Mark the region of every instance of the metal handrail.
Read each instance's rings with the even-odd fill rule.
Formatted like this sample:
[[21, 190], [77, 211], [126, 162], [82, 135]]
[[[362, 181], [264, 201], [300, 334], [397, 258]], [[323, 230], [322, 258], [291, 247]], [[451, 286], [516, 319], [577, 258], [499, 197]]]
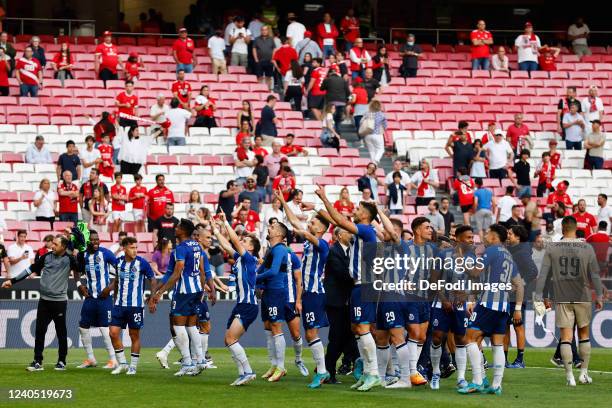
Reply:
[[2, 21], [16, 21], [20, 22], [20, 34], [23, 35], [25, 34], [25, 21], [36, 22], [68, 23], [68, 36], [71, 36], [72, 30], [72, 24], [75, 23], [81, 24], [88, 23], [93, 25], [93, 29], [95, 33], [95, 20], [73, 19], [62, 19], [40, 18], [13, 17], [7, 17]]

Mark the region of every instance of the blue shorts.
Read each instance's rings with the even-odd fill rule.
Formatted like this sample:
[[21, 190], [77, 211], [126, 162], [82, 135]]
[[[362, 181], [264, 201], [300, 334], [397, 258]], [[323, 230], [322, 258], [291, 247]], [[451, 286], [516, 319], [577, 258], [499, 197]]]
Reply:
[[430, 317], [431, 306], [430, 302], [426, 301], [406, 301], [405, 303], [406, 305], [408, 318], [406, 324], [419, 324], [424, 323], [429, 321]]
[[229, 329], [234, 319], [239, 319], [245, 331], [247, 331], [249, 326], [254, 322], [257, 316], [258, 312], [258, 308], [256, 304], [238, 303], [233, 309], [227, 323], [227, 329]]
[[287, 302], [286, 290], [264, 290], [261, 303], [261, 315], [262, 321], [269, 321], [273, 323], [292, 320], [295, 316], [294, 307], [291, 311], [291, 304]]
[[450, 331], [457, 335], [465, 335], [466, 329], [468, 325], [468, 319], [465, 310], [457, 310], [454, 307], [452, 312], [448, 313], [441, 308], [432, 308], [431, 313], [432, 330], [447, 333]]
[[202, 299], [203, 292], [199, 292], [195, 293], [189, 294], [184, 294], [176, 293], [173, 298], [171, 304], [170, 316], [193, 316], [198, 315], [201, 307]]
[[495, 311], [478, 304], [470, 318], [468, 328], [481, 331], [488, 336], [495, 334], [505, 334], [506, 332], [509, 316], [508, 312]]
[[88, 297], [84, 299], [81, 311], [81, 316], [79, 326], [84, 328], [93, 327], [108, 327], [111, 321], [111, 312], [113, 305], [112, 297], [110, 296], [104, 299]]
[[305, 292], [302, 296], [302, 323], [305, 330], [316, 328], [328, 327], [329, 325], [325, 309], [326, 299], [326, 295], [323, 293], [315, 293]]
[[210, 315], [208, 306], [206, 301], [202, 300], [199, 307], [198, 314], [198, 322], [209, 322], [210, 320]]
[[374, 324], [376, 321], [376, 302], [370, 302], [362, 300], [361, 291], [361, 286], [357, 286], [352, 289], [350, 302], [351, 308], [351, 323], [356, 324]]
[[406, 302], [386, 301], [378, 303], [377, 311], [376, 324], [377, 329], [382, 330], [389, 330], [395, 328], [401, 328], [405, 327], [408, 320], [409, 311]]
[[141, 329], [144, 325], [144, 307], [133, 307], [119, 306], [115, 305], [112, 309], [111, 316], [111, 321], [110, 325], [119, 327], [124, 330], [126, 326], [130, 329]]

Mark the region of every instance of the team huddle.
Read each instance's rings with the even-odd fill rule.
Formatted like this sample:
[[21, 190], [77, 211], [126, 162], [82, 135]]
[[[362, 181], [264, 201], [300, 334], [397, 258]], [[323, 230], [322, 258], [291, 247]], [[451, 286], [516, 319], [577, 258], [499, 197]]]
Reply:
[[[349, 272], [354, 283], [350, 300], [351, 322], [360, 356], [352, 373], [358, 381], [350, 387], [363, 392], [378, 387], [397, 389], [428, 384], [432, 390], [438, 390], [442, 379], [441, 360], [446, 344], [453, 344], [457, 375], [456, 388], [460, 394], [487, 393], [501, 395], [505, 364], [504, 341], [510, 325], [521, 326], [526, 293], [521, 273], [505, 245], [512, 231], [496, 223], [485, 233], [485, 250], [475, 248], [472, 228], [466, 224], [457, 226], [452, 243], [438, 245], [428, 218], [416, 217], [411, 224], [412, 240], [404, 239], [405, 228], [400, 220], [388, 217], [372, 203], [360, 202], [350, 220], [333, 207], [321, 186], [315, 192], [324, 204], [317, 207], [305, 229], [287, 204], [281, 191], [276, 193], [293, 228], [292, 233], [304, 241], [301, 260], [288, 246], [289, 228], [280, 222], [273, 222], [268, 229], [266, 254], [260, 259], [262, 245], [256, 237], [236, 233], [220, 211], [209, 227], [183, 219], [176, 227], [177, 245], [173, 252], [165, 275], [158, 281], [147, 261], [137, 255], [137, 240], [131, 236], [121, 242], [124, 254], [118, 257], [100, 245], [98, 234], [90, 230], [87, 243], [80, 248], [73, 267], [78, 289], [84, 299], [79, 327], [87, 358], [80, 368], [97, 366], [92, 345], [91, 328], [99, 328], [109, 356], [106, 367], [114, 374], [136, 375], [140, 353], [140, 333], [144, 325], [144, 307], [154, 314], [162, 296], [171, 289], [170, 328], [171, 340], [156, 356], [163, 368], [168, 368], [168, 354], [175, 346], [181, 354], [181, 366], [174, 376], [194, 376], [213, 365], [207, 358], [210, 315], [206, 297], [214, 305], [218, 283], [214, 280], [206, 251], [214, 236], [232, 263], [230, 279], [236, 286], [236, 303], [227, 322], [225, 342], [239, 374], [231, 386], [240, 386], [256, 380], [256, 375], [239, 340], [257, 318], [260, 309], [265, 330], [270, 368], [260, 377], [270, 382], [280, 381], [286, 374], [284, 324], [289, 328], [296, 356], [295, 363], [302, 376], [310, 376], [302, 357], [301, 321], [316, 368], [308, 388], [318, 388], [330, 380], [319, 330], [329, 325], [325, 310], [324, 270], [331, 246], [322, 238], [333, 224], [335, 239], [341, 234], [353, 235], [349, 250]], [[534, 309], [539, 316], [544, 314], [554, 293], [556, 305], [556, 325], [561, 329], [560, 346], [568, 385], [574, 386], [571, 345], [574, 325], [578, 325], [579, 351], [582, 361], [579, 383], [592, 383], [588, 370], [590, 354], [589, 328], [591, 317], [591, 280], [597, 295], [596, 308], [602, 307], [602, 287], [595, 253], [590, 245], [576, 238], [576, 219], [566, 216], [562, 224], [564, 240], [548, 246], [534, 293]], [[453, 264], [472, 265], [459, 271], [453, 268], [432, 268], [425, 261], [412, 268], [393, 267], [385, 270], [383, 278], [386, 282], [421, 281], [459, 283], [458, 288], [467, 288], [466, 281], [494, 283], [477, 293], [466, 290], [425, 290], [416, 285], [414, 290], [405, 290], [400, 284], [381, 291], [372, 291], [372, 260], [382, 252], [384, 256], [406, 255], [412, 258], [453, 258]], [[493, 354], [493, 376], [491, 382], [487, 379], [481, 344], [484, 337], [490, 337]], [[432, 370], [427, 380], [416, 367], [429, 336], [431, 346], [427, 349]], [[43, 260], [2, 286], [8, 287], [34, 273], [41, 273]], [[122, 330], [127, 328], [131, 341], [129, 364], [122, 343]], [[57, 255], [66, 243], [58, 238], [52, 253]], [[34, 361], [27, 369], [31, 371], [43, 370], [40, 362]], [[150, 280], [151, 297], [145, 298], [145, 279]], [[468, 360], [472, 368], [472, 379], [468, 383], [466, 376]], [[501, 285], [512, 287], [511, 291], [490, 289]]]

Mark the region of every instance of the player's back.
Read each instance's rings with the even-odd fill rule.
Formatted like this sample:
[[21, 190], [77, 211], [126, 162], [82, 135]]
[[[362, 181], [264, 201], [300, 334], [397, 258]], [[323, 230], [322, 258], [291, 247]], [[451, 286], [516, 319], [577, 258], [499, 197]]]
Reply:
[[377, 240], [375, 228], [370, 224], [355, 224], [357, 228], [357, 233], [354, 238], [350, 253], [349, 270], [353, 279], [356, 284], [361, 284], [363, 279], [367, 274], [368, 268], [371, 268], [373, 260], [376, 255], [376, 244]]
[[197, 241], [189, 239], [179, 243], [173, 252], [168, 267], [170, 271], [174, 271], [175, 266], [178, 261], [184, 261], [183, 269], [180, 276], [175, 285], [175, 293], [179, 293], [188, 294], [201, 292], [203, 290], [200, 279], [200, 265], [203, 261], [203, 252], [200, 245]]
[[308, 241], [304, 242], [304, 253], [302, 261], [302, 279], [304, 290], [313, 293], [324, 293], [323, 282], [323, 275], [325, 266], [329, 252], [329, 244], [324, 240], [320, 238], [317, 246]]
[[258, 304], [255, 295], [257, 259], [247, 251], [241, 256], [236, 252], [234, 257], [235, 261], [234, 265], [232, 267], [232, 274], [234, 275], [237, 297], [237, 303], [241, 303]]
[[428, 242], [420, 245], [411, 240], [406, 243], [407, 256], [411, 259], [406, 272], [407, 274], [407, 279], [415, 284], [415, 290], [413, 290], [411, 294], [424, 300], [427, 299], [429, 294], [427, 289], [421, 289], [420, 281], [428, 281], [431, 276], [432, 271], [434, 270], [439, 262], [439, 252], [435, 244]]
[[518, 273], [517, 269], [511, 254], [506, 248], [501, 245], [492, 245], [487, 247], [483, 256], [483, 262], [485, 269], [481, 283], [489, 286], [482, 292], [480, 304], [490, 309], [498, 311], [507, 311], [509, 298], [509, 291], [499, 287], [502, 285], [508, 285]]

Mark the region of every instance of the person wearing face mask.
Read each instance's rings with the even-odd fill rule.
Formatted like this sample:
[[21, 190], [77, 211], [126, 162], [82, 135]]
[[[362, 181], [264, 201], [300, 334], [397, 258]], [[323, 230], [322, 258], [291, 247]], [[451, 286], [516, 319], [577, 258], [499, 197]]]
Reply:
[[407, 38], [407, 42], [401, 47], [400, 54], [403, 60], [400, 69], [400, 75], [404, 78], [413, 77], [417, 77], [418, 65], [418, 58], [423, 52], [420, 46], [415, 44], [415, 38], [414, 34], [409, 34]]

